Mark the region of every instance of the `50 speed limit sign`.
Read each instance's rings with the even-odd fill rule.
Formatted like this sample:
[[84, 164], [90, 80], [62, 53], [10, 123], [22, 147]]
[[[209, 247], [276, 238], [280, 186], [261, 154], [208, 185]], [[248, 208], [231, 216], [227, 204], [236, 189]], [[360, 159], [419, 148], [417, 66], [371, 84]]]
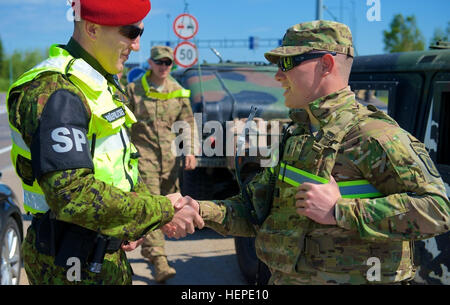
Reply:
[[175, 62], [180, 66], [184, 68], [187, 68], [192, 66], [196, 64], [198, 60], [198, 54], [197, 49], [195, 45], [187, 41], [186, 41], [179, 43], [176, 47], [174, 51]]

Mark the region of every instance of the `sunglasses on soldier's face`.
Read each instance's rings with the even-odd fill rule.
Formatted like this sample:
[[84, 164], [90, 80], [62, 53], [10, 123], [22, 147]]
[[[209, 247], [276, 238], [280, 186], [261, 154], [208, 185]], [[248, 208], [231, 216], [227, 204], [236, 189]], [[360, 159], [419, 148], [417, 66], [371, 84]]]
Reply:
[[280, 57], [278, 63], [278, 67], [284, 72], [288, 71], [299, 65], [303, 62], [310, 59], [319, 58], [327, 54], [334, 56], [336, 55], [336, 52], [328, 52], [324, 53], [308, 53], [294, 56]]
[[144, 29], [134, 25], [126, 25], [120, 27], [119, 32], [121, 34], [125, 37], [130, 39], [133, 40], [142, 35], [144, 31]]
[[159, 65], [163, 65], [164, 63], [164, 65], [168, 66], [172, 65], [172, 61], [170, 60], [153, 60], [155, 64]]

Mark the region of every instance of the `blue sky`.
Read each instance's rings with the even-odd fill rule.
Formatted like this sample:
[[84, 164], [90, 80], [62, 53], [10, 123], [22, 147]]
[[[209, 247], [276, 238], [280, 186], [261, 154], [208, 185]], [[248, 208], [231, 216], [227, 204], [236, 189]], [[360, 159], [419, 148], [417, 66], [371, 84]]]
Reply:
[[[199, 31], [192, 41], [211, 39], [247, 39], [250, 35], [263, 39], [281, 39], [288, 27], [298, 23], [316, 19], [316, 0], [230, 0], [226, 1], [210, 0], [153, 0], [151, 13], [144, 19], [145, 32], [141, 41], [141, 51], [130, 56], [129, 62], [143, 62], [149, 55], [151, 41], [170, 40], [178, 40], [172, 29], [172, 21], [184, 11], [186, 1], [188, 4], [188, 11], [198, 19]], [[383, 53], [383, 30], [388, 30], [394, 15], [401, 12], [404, 16], [415, 15], [420, 29], [428, 45], [435, 29], [439, 27], [444, 30], [450, 20], [450, 0], [379, 0], [381, 21], [368, 21], [366, 14], [373, 5], [371, 0], [322, 0], [327, 9], [323, 11], [323, 19], [333, 20], [334, 18], [349, 25], [353, 33], [355, 46], [359, 55], [366, 55]], [[6, 53], [10, 54], [16, 49], [24, 50], [37, 48], [44, 49], [55, 43], [66, 43], [71, 35], [73, 26], [66, 16], [70, 8], [65, 0], [0, 0], [0, 36]], [[225, 60], [244, 61], [264, 61], [263, 54], [272, 46], [264, 46], [251, 50], [244, 48], [229, 48], [217, 49]], [[217, 57], [207, 48], [199, 48], [200, 61], [217, 62]]]

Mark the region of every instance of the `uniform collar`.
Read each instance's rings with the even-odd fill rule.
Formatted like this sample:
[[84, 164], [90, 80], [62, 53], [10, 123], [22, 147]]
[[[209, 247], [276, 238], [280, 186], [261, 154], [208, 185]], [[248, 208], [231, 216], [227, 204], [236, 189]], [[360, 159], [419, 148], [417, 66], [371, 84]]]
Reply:
[[[314, 116], [319, 122], [321, 127], [325, 125], [329, 124], [332, 119], [337, 117], [337, 115], [345, 109], [352, 107], [352, 105], [356, 107], [355, 94], [350, 90], [350, 86], [347, 87], [323, 97], [319, 98], [308, 104], [308, 106]], [[304, 125], [309, 126], [310, 121], [306, 110], [302, 109], [291, 109], [289, 113], [290, 118], [295, 122]]]
[[62, 46], [65, 50], [69, 52], [74, 58], [81, 58], [104, 77], [110, 83], [124, 94], [126, 94], [122, 88], [120, 84], [116, 75], [109, 74], [94, 57], [87, 52], [75, 39], [71, 38], [70, 39], [66, 46]]
[[144, 76], [148, 85], [148, 90], [152, 90], [160, 93], [164, 92], [164, 90], [166, 87], [167, 79], [164, 80], [163, 84], [159, 86], [152, 82], [151, 79], [152, 70], [149, 69], [145, 74], [145, 76]]

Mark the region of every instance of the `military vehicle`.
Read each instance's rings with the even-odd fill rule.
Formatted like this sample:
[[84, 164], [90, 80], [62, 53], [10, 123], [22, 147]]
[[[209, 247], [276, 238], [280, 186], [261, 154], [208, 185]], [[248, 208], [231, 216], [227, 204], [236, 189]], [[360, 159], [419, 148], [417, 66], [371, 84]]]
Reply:
[[[361, 103], [366, 104], [370, 103], [386, 108], [389, 115], [397, 121], [400, 126], [412, 134], [424, 143], [439, 172], [434, 175], [441, 175], [446, 187], [447, 196], [450, 196], [450, 123], [449, 119], [450, 115], [450, 44], [440, 42], [427, 51], [396, 53], [379, 55], [355, 57], [350, 78], [350, 86], [360, 99]], [[420, 266], [414, 279], [414, 283], [443, 284], [450, 284], [450, 232], [433, 238], [415, 242], [415, 250], [414, 257], [416, 265]]]
[[[271, 142], [279, 140], [279, 131], [282, 124], [288, 121], [288, 110], [284, 105], [283, 89], [274, 77], [278, 67], [261, 63], [223, 63], [219, 64], [205, 64], [185, 69], [173, 71], [172, 75], [183, 87], [191, 90], [191, 104], [196, 120], [202, 153], [197, 159], [197, 168], [192, 171], [183, 171], [180, 177], [180, 185], [182, 194], [186, 194], [196, 199], [224, 199], [238, 193], [239, 187], [235, 177], [236, 175], [234, 157], [237, 138], [242, 132], [241, 128], [249, 114], [252, 105], [257, 106], [257, 118], [273, 123], [263, 128], [258, 125], [254, 134], [257, 144], [252, 146], [257, 152], [252, 154], [247, 141], [246, 149], [243, 155], [239, 157], [239, 173], [243, 182], [248, 181], [261, 169], [261, 160], [268, 155], [262, 156], [260, 152], [270, 146]], [[236, 237], [235, 241], [239, 266], [244, 276], [249, 283], [255, 283], [256, 275], [260, 273], [265, 275], [259, 277], [261, 282], [267, 282], [269, 273], [267, 267], [256, 258], [253, 238]], [[207, 150], [210, 146], [217, 153], [207, 155]], [[216, 122], [214, 130], [207, 126], [210, 122]]]
[[[446, 185], [448, 196], [450, 192], [450, 120], [446, 119], [450, 116], [450, 49], [443, 43], [433, 49], [421, 52], [411, 52], [355, 57], [349, 84], [362, 104], [372, 104], [385, 111], [392, 117], [406, 130], [424, 142]], [[201, 114], [198, 126], [203, 145], [214, 146], [217, 136], [216, 132], [203, 132], [207, 121], [219, 121], [224, 127], [227, 121], [243, 120], [248, 116], [252, 105], [259, 107], [260, 111], [256, 115], [265, 120], [278, 120], [281, 125], [286, 121], [288, 110], [284, 105], [283, 90], [274, 78], [278, 68], [270, 65], [254, 64], [222, 63], [224, 64], [205, 64], [173, 72], [173, 77], [184, 87], [191, 90], [191, 103], [193, 111]], [[225, 153], [228, 148], [224, 145], [219, 149], [224, 152], [220, 156], [203, 154], [197, 157], [198, 167], [193, 171], [183, 171], [180, 181], [182, 192], [198, 199], [222, 199], [238, 193], [239, 188], [235, 178], [235, 165]], [[415, 279], [415, 283], [442, 284], [450, 284], [450, 232], [428, 240], [415, 242], [415, 261], [419, 268]], [[236, 237], [235, 241], [237, 256], [242, 273], [249, 283], [265, 284], [269, 276], [268, 268], [256, 258], [253, 238]], [[243, 181], [250, 179], [256, 173], [261, 170], [261, 156], [251, 156], [247, 154], [239, 159], [239, 167]], [[236, 145], [231, 140], [227, 145]], [[238, 136], [234, 132], [231, 137]]]

